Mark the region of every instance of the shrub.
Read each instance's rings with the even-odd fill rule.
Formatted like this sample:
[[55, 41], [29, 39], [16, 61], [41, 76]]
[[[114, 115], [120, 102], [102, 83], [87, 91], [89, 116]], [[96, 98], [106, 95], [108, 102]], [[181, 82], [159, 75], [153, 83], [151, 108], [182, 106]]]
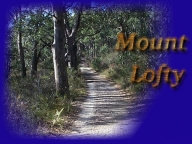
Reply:
[[[52, 71], [47, 71], [46, 69], [42, 69], [38, 71], [38, 75], [34, 77], [27, 76], [24, 79], [16, 74], [12, 71], [8, 84], [9, 88], [9, 93], [8, 98], [9, 102], [8, 107], [9, 111], [8, 118], [12, 124], [10, 125], [18, 125], [16, 131], [20, 134], [24, 132], [25, 130], [27, 135], [32, 129], [30, 128], [33, 122], [36, 128], [40, 125], [40, 126], [44, 125], [48, 125], [48, 127], [57, 127], [62, 125], [65, 121], [63, 117], [70, 113], [72, 109], [72, 102], [77, 96], [82, 95], [86, 93], [84, 86], [84, 81], [79, 72], [75, 71], [72, 69], [68, 69], [68, 77], [69, 83], [70, 97], [64, 96], [58, 96], [55, 91], [54, 72]], [[20, 116], [22, 113], [22, 117]]]
[[101, 69], [100, 65], [101, 67], [101, 59], [99, 58], [94, 58], [96, 59], [92, 60], [91, 65], [92, 63], [92, 67], [97, 71], [100, 71]]

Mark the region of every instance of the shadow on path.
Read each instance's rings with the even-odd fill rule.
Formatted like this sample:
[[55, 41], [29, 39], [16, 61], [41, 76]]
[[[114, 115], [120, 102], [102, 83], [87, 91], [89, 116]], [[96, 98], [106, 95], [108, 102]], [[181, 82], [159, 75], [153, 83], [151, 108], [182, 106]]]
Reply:
[[120, 90], [120, 89], [115, 86], [115, 84], [103, 78], [95, 72], [84, 63], [82, 63], [80, 68], [83, 75], [86, 81], [87, 85], [87, 89], [88, 95], [80, 107], [81, 111], [77, 117], [77, 119], [74, 123], [73, 127], [71, 129], [71, 135], [76, 137], [82, 138], [86, 137], [87, 138], [97, 137], [98, 138], [104, 137], [105, 138], [117, 136], [125, 136], [133, 134], [139, 125], [141, 120], [141, 116], [143, 115], [143, 111], [145, 108], [145, 103], [147, 102], [138, 101], [137, 96], [131, 95], [127, 95]]

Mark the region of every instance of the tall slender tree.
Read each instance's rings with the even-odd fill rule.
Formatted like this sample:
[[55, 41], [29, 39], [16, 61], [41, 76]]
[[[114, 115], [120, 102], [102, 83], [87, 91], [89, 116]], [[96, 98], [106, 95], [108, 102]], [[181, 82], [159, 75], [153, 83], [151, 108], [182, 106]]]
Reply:
[[64, 20], [63, 11], [63, 7], [62, 3], [60, 3], [54, 4], [56, 3], [52, 4], [53, 15], [54, 27], [54, 41], [52, 47], [53, 58], [54, 68], [55, 80], [56, 86], [56, 90], [57, 94], [62, 95], [69, 94], [69, 90], [67, 73], [65, 61], [65, 50], [64, 46], [65, 42], [65, 34]]
[[24, 56], [24, 51], [22, 45], [22, 34], [21, 29], [22, 31], [22, 26], [21, 21], [22, 23], [21, 10], [21, 5], [19, 5], [17, 16], [16, 15], [17, 19], [16, 17], [18, 24], [18, 34], [17, 39], [18, 37], [17, 41], [18, 47], [19, 58], [20, 56], [21, 69], [22, 77], [25, 77], [26, 75], [26, 70]]
[[76, 6], [77, 14], [76, 12], [76, 17], [74, 23], [72, 27], [70, 27], [69, 19], [67, 10], [67, 6], [65, 4], [64, 11], [64, 20], [66, 28], [66, 36], [67, 40], [68, 48], [71, 58], [71, 67], [75, 69], [76, 71], [77, 69], [77, 47], [76, 38], [77, 32], [79, 28], [81, 19], [83, 5], [81, 2], [80, 4]]

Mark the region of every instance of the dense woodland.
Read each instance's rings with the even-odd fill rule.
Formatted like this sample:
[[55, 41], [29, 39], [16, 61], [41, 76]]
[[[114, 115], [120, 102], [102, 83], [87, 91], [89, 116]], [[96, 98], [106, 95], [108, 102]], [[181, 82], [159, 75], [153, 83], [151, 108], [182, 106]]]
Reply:
[[73, 3], [60, 3], [54, 4], [50, 3], [42, 4], [19, 5], [11, 8], [8, 13], [7, 38], [7, 42], [6, 40], [8, 60], [6, 64], [8, 72], [6, 76], [8, 80], [8, 88], [10, 92], [8, 96], [9, 117], [10, 125], [15, 129], [21, 133], [28, 133], [33, 131], [37, 125], [47, 125], [50, 127], [58, 126], [62, 127], [62, 123], [66, 120], [61, 118], [61, 115], [66, 115], [72, 113], [71, 103], [79, 96], [86, 95], [85, 82], [79, 69], [79, 65], [82, 59], [85, 59], [88, 64], [98, 72], [113, 80], [124, 89], [130, 92], [137, 93], [139, 98], [146, 94], [149, 86], [145, 83], [134, 84], [130, 82], [133, 64], [139, 64], [142, 73], [147, 68], [154, 68], [162, 62], [160, 60], [166, 60], [166, 55], [162, 52], [158, 52], [140, 51], [136, 50], [132, 51], [115, 51], [115, 47], [117, 40], [117, 34], [121, 29], [128, 37], [130, 33], [135, 32], [138, 34], [138, 38], [144, 36], [149, 38], [156, 37], [164, 37], [169, 31], [168, 27], [170, 22], [168, 18], [169, 12], [165, 6], [158, 4], [150, 4], [140, 5], [120, 3], [85, 3], [75, 2]]

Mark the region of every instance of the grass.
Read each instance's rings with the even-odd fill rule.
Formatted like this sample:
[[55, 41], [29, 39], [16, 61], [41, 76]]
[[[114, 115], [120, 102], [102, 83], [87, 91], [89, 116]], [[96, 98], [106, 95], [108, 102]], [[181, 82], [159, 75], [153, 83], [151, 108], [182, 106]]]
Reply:
[[141, 55], [137, 54], [130, 56], [125, 53], [120, 53], [112, 51], [108, 53], [96, 58], [91, 61], [89, 65], [98, 72], [110, 79], [114, 81], [119, 85], [125, 90], [127, 90], [130, 92], [140, 94], [145, 93], [145, 92], [147, 88], [147, 84], [145, 83], [131, 83], [130, 81], [132, 73], [132, 65], [136, 63], [139, 63], [143, 68], [144, 69], [146, 64], [145, 63], [147, 60], [143, 54], [142, 58], [143, 57], [141, 62], [141, 58], [137, 58]]
[[[38, 75], [32, 78], [28, 75], [27, 77], [23, 78], [17, 75], [16, 73], [12, 72], [8, 81], [9, 89], [10, 93], [8, 98], [9, 100], [9, 111], [8, 118], [11, 119], [10, 123], [15, 130], [21, 133], [31, 133], [29, 132], [36, 128], [28, 128], [32, 125], [37, 128], [39, 126], [45, 126], [51, 128], [62, 128], [62, 125], [67, 121], [66, 117], [73, 112], [72, 105], [73, 101], [79, 96], [87, 94], [86, 93], [84, 79], [81, 77], [80, 72], [77, 72], [71, 69], [68, 69], [68, 78], [70, 89], [70, 99], [65, 96], [57, 96], [55, 90], [54, 76], [54, 72], [49, 70], [44, 69], [38, 70]], [[18, 125], [17, 120], [21, 120], [21, 124]], [[26, 126], [26, 128], [21, 128], [22, 124]], [[22, 115], [23, 119], [19, 116]]]

